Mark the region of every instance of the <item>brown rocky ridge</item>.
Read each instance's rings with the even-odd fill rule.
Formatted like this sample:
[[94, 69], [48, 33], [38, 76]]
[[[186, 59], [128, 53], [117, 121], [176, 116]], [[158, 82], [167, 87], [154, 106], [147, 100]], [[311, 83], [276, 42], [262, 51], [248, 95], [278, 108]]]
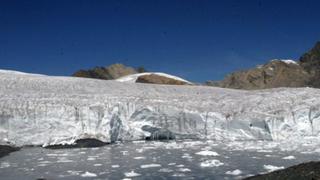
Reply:
[[134, 69], [136, 68], [129, 67], [122, 64], [116, 63], [118, 64], [113, 64], [109, 66], [105, 67], [96, 67], [92, 69], [86, 70], [80, 70], [74, 73], [72, 76], [77, 77], [93, 78], [98, 79], [102, 79], [107, 80], [116, 79], [120, 77], [128, 75], [133, 74], [139, 73], [138, 69], [139, 70], [143, 68]]
[[266, 64], [247, 70], [235, 72], [228, 75], [221, 81], [209, 81], [205, 84], [209, 85], [227, 88], [242, 89], [252, 90], [255, 89], [261, 89], [283, 87], [309, 87], [320, 88], [320, 41], [309, 51], [301, 56], [300, 60], [296, 62], [289, 60], [272, 60]]

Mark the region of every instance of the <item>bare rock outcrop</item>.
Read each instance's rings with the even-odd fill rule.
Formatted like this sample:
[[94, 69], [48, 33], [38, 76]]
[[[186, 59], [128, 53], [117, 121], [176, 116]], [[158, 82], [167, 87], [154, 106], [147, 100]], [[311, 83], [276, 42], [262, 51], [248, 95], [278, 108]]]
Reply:
[[163, 76], [162, 76], [155, 74], [149, 74], [147, 75], [143, 75], [138, 77], [136, 81], [136, 82], [140, 83], [144, 83], [159, 84], [176, 85], [186, 85], [187, 83], [188, 82], [181, 81], [171, 78]]
[[74, 73], [72, 76], [79, 77], [91, 78], [108, 80], [115, 79], [119, 78], [120, 77], [132, 74], [138, 73], [138, 70], [135, 69], [131, 67], [128, 67], [122, 64], [112, 64], [112, 65], [105, 67], [96, 67], [92, 69], [86, 70], [80, 70]]

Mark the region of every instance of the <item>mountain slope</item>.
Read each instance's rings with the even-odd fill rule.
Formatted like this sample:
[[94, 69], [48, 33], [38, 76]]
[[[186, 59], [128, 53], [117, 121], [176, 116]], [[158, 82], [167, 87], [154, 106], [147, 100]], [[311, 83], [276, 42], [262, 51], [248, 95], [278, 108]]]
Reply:
[[92, 79], [65, 77], [57, 77], [14, 73], [6, 71], [0, 71], [0, 122], [0, 143], [5, 144], [9, 142], [14, 145], [43, 145], [70, 144], [79, 139], [93, 138], [105, 142], [112, 142], [120, 140], [133, 140], [166, 138], [205, 138], [217, 140], [266, 140], [283, 141], [285, 146], [295, 147], [313, 138], [316, 143], [320, 132], [320, 90], [309, 88], [289, 89], [283, 88], [260, 91], [248, 91], [199, 86], [191, 86], [159, 85], [135, 83], [123, 83], [112, 80], [106, 81]]
[[293, 61], [279, 60], [273, 60], [266, 64], [249, 70], [236, 72], [229, 75], [222, 81], [218, 83], [218, 86], [226, 88], [245, 89], [251, 90], [252, 89], [261, 89], [283, 87], [301, 87], [306, 86], [309, 80], [310, 76], [299, 64]]
[[208, 85], [223, 87], [227, 88], [242, 89], [246, 89], [250, 90], [255, 89], [262, 89], [282, 87], [311, 87], [320, 88], [320, 80], [319, 82], [320, 74], [320, 41], [311, 50], [303, 55], [298, 62], [290, 60], [273, 60], [261, 66], [247, 70], [232, 73], [228, 75], [221, 81], [216, 82], [210, 81], [207, 82]]
[[320, 76], [320, 42], [317, 42], [316, 44], [310, 51], [306, 53], [300, 58], [299, 63], [311, 76], [308, 83], [311, 87], [315, 87], [320, 88], [320, 80], [319, 82]]

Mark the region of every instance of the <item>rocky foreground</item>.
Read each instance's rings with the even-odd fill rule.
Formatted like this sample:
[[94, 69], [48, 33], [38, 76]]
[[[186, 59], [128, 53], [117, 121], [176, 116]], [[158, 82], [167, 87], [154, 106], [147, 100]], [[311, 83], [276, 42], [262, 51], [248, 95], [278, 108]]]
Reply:
[[0, 145], [0, 158], [1, 158], [11, 153], [11, 152], [18, 151], [20, 148], [7, 145]]
[[320, 178], [320, 162], [306, 162], [308, 163], [304, 163], [290, 167], [285, 169], [272, 172], [267, 174], [259, 175], [247, 178], [245, 179], [248, 180], [319, 180]]

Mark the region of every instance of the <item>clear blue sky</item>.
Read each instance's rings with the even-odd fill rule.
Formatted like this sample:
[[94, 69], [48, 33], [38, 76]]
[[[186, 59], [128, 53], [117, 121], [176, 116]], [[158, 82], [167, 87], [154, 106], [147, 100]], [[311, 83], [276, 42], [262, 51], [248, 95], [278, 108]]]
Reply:
[[273, 58], [298, 59], [301, 54], [311, 48], [320, 38], [320, 0], [303, 0], [297, 1], [281, 0], [218, 0], [129, 0], [125, 1], [121, 0], [88, 0], [84, 1], [78, 0], [0, 0], [0, 68], [53, 75], [70, 75], [76, 70], [108, 65], [117, 62], [132, 66], [143, 66], [152, 71], [160, 71], [181, 76], [189, 80], [201, 82], [211, 79], [215, 80], [223, 78], [229, 72], [262, 64]]

